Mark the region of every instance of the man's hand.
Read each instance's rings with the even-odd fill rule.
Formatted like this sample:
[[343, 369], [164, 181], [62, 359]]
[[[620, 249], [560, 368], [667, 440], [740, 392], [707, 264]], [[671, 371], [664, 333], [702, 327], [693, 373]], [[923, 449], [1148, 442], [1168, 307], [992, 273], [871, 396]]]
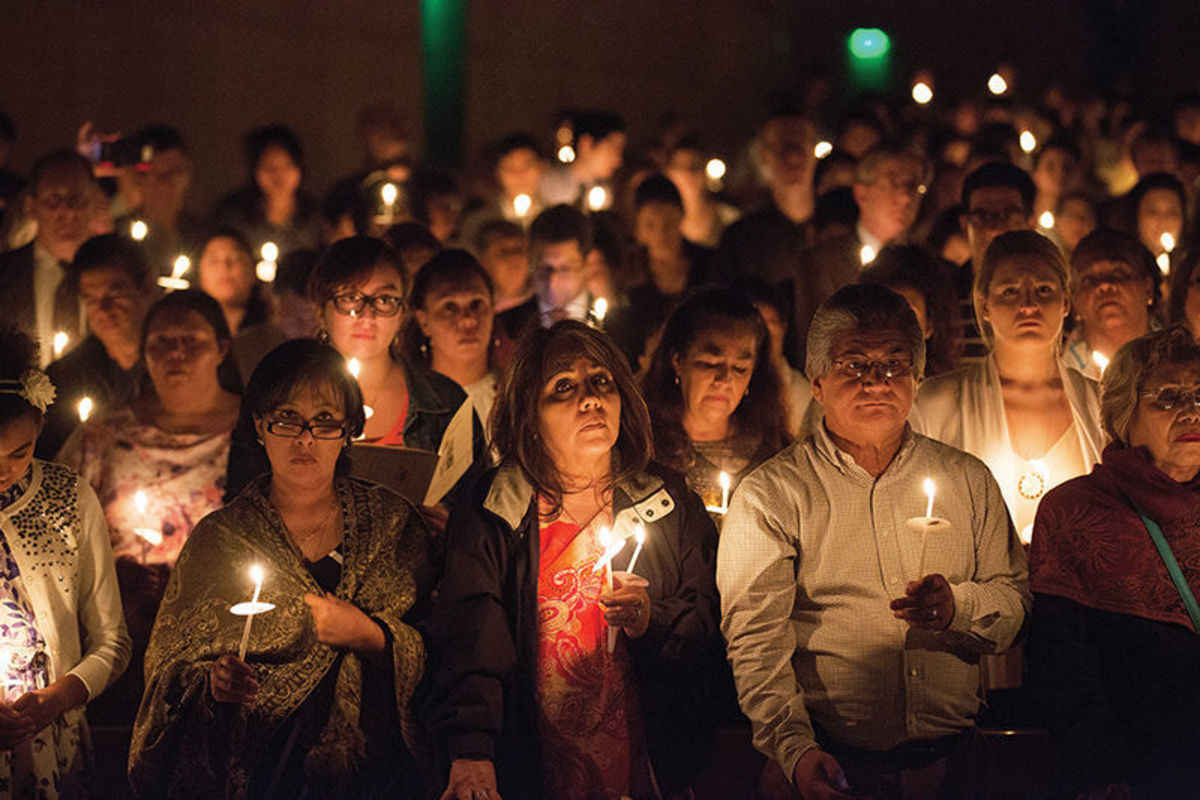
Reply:
[[244, 704], [250, 702], [258, 691], [258, 684], [252, 669], [244, 662], [232, 655], [220, 656], [210, 667], [210, 685], [213, 698], [218, 702], [227, 703]]
[[906, 621], [914, 628], [939, 631], [945, 629], [950, 625], [955, 613], [955, 601], [950, 585], [944, 576], [936, 574], [926, 576], [919, 581], [909, 583], [906, 588], [906, 596], [891, 600], [890, 607], [895, 617]]
[[502, 800], [498, 790], [493, 762], [487, 760], [461, 759], [452, 761], [447, 787], [439, 800]]
[[847, 800], [852, 797], [849, 784], [840, 766], [832, 756], [814, 747], [803, 754], [796, 764], [793, 775], [793, 781], [803, 800]]

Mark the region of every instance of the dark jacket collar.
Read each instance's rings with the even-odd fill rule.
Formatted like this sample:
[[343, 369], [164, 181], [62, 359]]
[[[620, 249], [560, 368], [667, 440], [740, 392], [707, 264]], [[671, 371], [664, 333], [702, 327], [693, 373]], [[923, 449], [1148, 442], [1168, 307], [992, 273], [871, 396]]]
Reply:
[[[514, 531], [518, 530], [534, 500], [534, 490], [517, 464], [507, 463], [500, 466], [493, 475], [482, 507], [501, 519]], [[619, 515], [623, 509], [631, 506], [636, 516], [646, 523], [656, 522], [674, 511], [674, 501], [666, 490], [663, 480], [659, 476], [643, 471], [617, 484], [614, 500], [614, 512]]]

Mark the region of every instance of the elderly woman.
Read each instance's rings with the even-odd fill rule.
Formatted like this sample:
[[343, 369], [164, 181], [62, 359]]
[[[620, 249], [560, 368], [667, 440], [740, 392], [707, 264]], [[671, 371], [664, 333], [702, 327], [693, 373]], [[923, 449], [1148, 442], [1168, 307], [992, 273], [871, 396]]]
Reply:
[[480, 263], [464, 249], [442, 250], [417, 271], [408, 299], [413, 313], [402, 332], [407, 363], [419, 364], [454, 381], [464, 390], [479, 420], [486, 426], [494, 404], [498, 388], [498, 374], [492, 363], [493, 342], [492, 335], [494, 316], [492, 279]]
[[105, 690], [124, 670], [130, 658], [130, 642], [125, 628], [104, 515], [92, 488], [66, 467], [34, 459], [34, 448], [55, 390], [48, 377], [38, 369], [37, 346], [25, 335], [10, 328], [0, 330], [0, 497], [0, 654], [0, 784], [6, 797], [87, 797], [89, 786], [90, 741], [83, 706]]
[[141, 394], [132, 404], [94, 417], [71, 433], [57, 459], [80, 472], [97, 491], [109, 522], [114, 554], [146, 563], [172, 564], [196, 521], [221, 505], [222, 486], [230, 449], [230, 435], [236, 421], [239, 398], [221, 387], [219, 369], [229, 353], [230, 333], [219, 304], [201, 291], [187, 290], [170, 293], [150, 307], [143, 328], [141, 354], [154, 391]]
[[[303, 797], [425, 797], [420, 773], [404, 738], [411, 731], [410, 700], [424, 668], [425, 649], [416, 627], [427, 607], [433, 577], [427, 552], [428, 534], [417, 511], [400, 497], [379, 486], [347, 477], [346, 447], [364, 425], [363, 398], [337, 350], [312, 340], [295, 340], [280, 346], [262, 361], [249, 381], [239, 424], [254, 430], [271, 468], [224, 508], [201, 521], [174, 569], [146, 656], [148, 682], [130, 747], [130, 779], [142, 796]], [[276, 606], [246, 623], [230, 609], [252, 595]]]
[[[676, 474], [651, 464], [650, 418], [622, 354], [606, 336], [580, 323], [565, 320], [548, 329], [534, 328], [524, 338], [495, 411], [495, 443], [502, 465], [480, 477], [468, 501], [455, 508], [448, 530], [447, 562], [434, 619], [439, 669], [435, 674], [434, 731], [452, 762], [445, 799], [656, 797], [654, 781], [664, 797], [684, 796], [707, 755], [709, 728], [705, 680], [719, 658], [713, 562], [717, 534], [700, 501]], [[636, 544], [626, 537], [644, 530], [644, 547], [633, 565]], [[606, 587], [604, 559], [609, 541], [612, 570], [618, 570]]]
[[[804, 798], [960, 796], [972, 730], [980, 709], [979, 654], [1007, 649], [1022, 628], [1028, 606], [1025, 559], [995, 480], [979, 459], [911, 431], [907, 418], [926, 357], [922, 330], [904, 298], [879, 285], [853, 284], [841, 288], [818, 309], [807, 336], [806, 368], [823, 415], [813, 434], [775, 456], [746, 478], [733, 498], [721, 532], [717, 579], [722, 601], [722, 624], [742, 710], [751, 721], [755, 746], [772, 760], [762, 783], [775, 779], [785, 792], [768, 797], [795, 797], [785, 775]], [[921, 488], [930, 480], [937, 491], [932, 516]]]
[[670, 315], [642, 383], [651, 418], [658, 461], [686, 475], [689, 488], [703, 496], [708, 506], [721, 506], [723, 492], [719, 477], [722, 472], [729, 476], [731, 490], [749, 472], [791, 442], [788, 413], [778, 372], [771, 361], [771, 339], [766, 325], [756, 306], [744, 294], [724, 289], [708, 289], [691, 295]]
[[1068, 268], [1059, 248], [1048, 239], [1032, 231], [1015, 231], [997, 236], [988, 248], [974, 280], [973, 298], [977, 321], [992, 349], [985, 360], [927, 380], [920, 388], [914, 407], [913, 426], [920, 432], [983, 459], [997, 479], [1022, 538], [1028, 540], [1038, 499], [1051, 487], [1086, 472], [1098, 461], [1103, 439], [1099, 426], [1099, 399], [1095, 383], [1063, 365], [1059, 353], [1063, 321], [1067, 313]]
[[1107, 363], [1119, 348], [1132, 339], [1147, 334], [1155, 323], [1154, 317], [1160, 298], [1160, 273], [1150, 252], [1134, 236], [1104, 228], [1089, 235], [1079, 242], [1072, 255], [1072, 304], [1077, 324], [1065, 343], [1063, 361], [1071, 368], [1094, 380], [1099, 380], [1102, 373], [1099, 363]]
[[1031, 552], [1031, 584], [1035, 597], [1029, 653], [1031, 677], [1038, 690], [1056, 741], [1063, 796], [1112, 797], [1194, 797], [1200, 776], [1194, 752], [1194, 726], [1200, 715], [1200, 696], [1195, 683], [1200, 667], [1200, 611], [1192, 595], [1200, 589], [1200, 373], [1200, 349], [1185, 329], [1173, 328], [1133, 340], [1118, 351], [1103, 377], [1102, 421], [1111, 441], [1094, 470], [1051, 491], [1038, 509]]

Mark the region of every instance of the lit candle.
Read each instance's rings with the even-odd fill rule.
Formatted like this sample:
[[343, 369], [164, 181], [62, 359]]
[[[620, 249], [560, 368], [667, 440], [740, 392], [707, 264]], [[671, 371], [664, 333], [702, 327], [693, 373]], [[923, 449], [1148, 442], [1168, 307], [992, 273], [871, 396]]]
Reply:
[[257, 263], [255, 270], [256, 276], [261, 282], [270, 283], [275, 280], [277, 273], [277, 263], [273, 260], [262, 260]]
[[596, 297], [590, 310], [590, 314], [596, 324], [598, 325], [603, 323], [607, 312], [607, 300], [603, 297]]
[[135, 219], [130, 226], [130, 237], [136, 241], [141, 242], [147, 237], [149, 229], [147, 223], [140, 219]]
[[926, 519], [933, 519], [933, 507], [936, 490], [935, 484], [930, 477], [926, 477], [923, 482], [923, 489], [927, 499], [927, 504], [925, 516]]
[[398, 197], [398, 188], [394, 183], [386, 182], [380, 189], [380, 196], [383, 202], [390, 211], [396, 202]]
[[357, 380], [359, 376], [361, 368], [361, 364], [358, 359], [353, 357], [347, 360], [347, 368], [351, 375]]
[[1162, 252], [1156, 258], [1156, 263], [1164, 277], [1169, 274], [1171, 265], [1170, 257], [1170, 253], [1166, 252]]
[[998, 73], [994, 73], [988, 78], [987, 87], [990, 93], [997, 96], [1005, 93], [1008, 89], [1008, 84], [1004, 77]]
[[[144, 527], [134, 527], [134, 533], [141, 538], [151, 547], [156, 547], [162, 544], [163, 538], [161, 531], [153, 528]], [[144, 522], [145, 517], [148, 506], [148, 499], [145, 491], [140, 489], [135, 492], [134, 499], [134, 506], [140, 518], [139, 522]]]
[[364, 404], [363, 408], [364, 414], [365, 419], [371, 419], [374, 413], [373, 408], [368, 405]]
[[54, 358], [56, 359], [60, 358], [66, 349], [70, 339], [69, 335], [63, 331], [58, 331], [53, 335], [52, 346]]
[[1045, 230], [1050, 230], [1054, 228], [1055, 224], [1055, 217], [1051, 211], [1047, 210], [1040, 215], [1038, 223], [1041, 228]]
[[713, 181], [719, 181], [725, 176], [727, 169], [726, 164], [720, 158], [712, 158], [706, 164], [705, 170], [708, 178]]
[[250, 575], [255, 584], [253, 596], [250, 602], [251, 606], [247, 615], [239, 648], [238, 659], [244, 662], [248, 647], [252, 622], [259, 599], [265, 574], [263, 567], [257, 563], [250, 567]]
[[635, 549], [628, 566], [625, 572], [633, 573], [639, 556], [642, 550], [646, 536], [646, 531], [644, 526], [640, 522], [635, 529], [634, 536], [636, 543]]
[[718, 482], [722, 491], [722, 513], [728, 512], [729, 494], [731, 486], [731, 477], [727, 472], [721, 471], [718, 477]]
[[174, 260], [172, 268], [172, 275], [168, 277], [162, 277], [158, 278], [157, 282], [159, 286], [170, 290], [180, 290], [189, 288], [190, 284], [187, 280], [184, 280], [182, 276], [187, 273], [191, 266], [191, 262], [188, 256], [181, 254]]
[[877, 255], [876, 250], [870, 245], [864, 244], [860, 250], [860, 262], [864, 267], [874, 261]]
[[912, 97], [915, 102], [921, 105], [925, 105], [931, 102], [933, 98], [933, 91], [931, 87], [923, 81], [917, 81], [912, 88]]
[[1093, 350], [1091, 356], [1093, 361], [1100, 370], [1101, 375], [1103, 375], [1111, 360], [1108, 358], [1098, 350]]
[[587, 202], [588, 208], [592, 211], [599, 211], [604, 209], [608, 203], [608, 191], [602, 186], [593, 186], [587, 193]]
[[1176, 241], [1174, 235], [1168, 232], [1163, 232], [1160, 237], [1160, 243], [1165, 253], [1169, 253], [1173, 251], [1176, 245]]
[[1019, 138], [1019, 145], [1022, 151], [1027, 154], [1033, 153], [1037, 147], [1037, 140], [1035, 135], [1030, 130], [1026, 129], [1021, 131]]
[[81, 399], [77, 405], [77, 410], [80, 421], [85, 422], [89, 419], [94, 409], [94, 404], [92, 398], [86, 396]]
[[530, 195], [525, 193], [520, 193], [513, 198], [513, 208], [515, 215], [519, 218], [524, 219], [528, 214], [532, 206], [532, 199]]
[[574, 149], [570, 144], [563, 144], [557, 152], [558, 160], [562, 163], [570, 163], [574, 161], [576, 156]]
[[261, 247], [260, 252], [262, 260], [274, 262], [278, 260], [279, 254], [279, 247], [272, 241], [266, 241]]
[[833, 151], [833, 145], [828, 141], [823, 140], [816, 143], [814, 147], [814, 154], [817, 159], [822, 159], [828, 156]]

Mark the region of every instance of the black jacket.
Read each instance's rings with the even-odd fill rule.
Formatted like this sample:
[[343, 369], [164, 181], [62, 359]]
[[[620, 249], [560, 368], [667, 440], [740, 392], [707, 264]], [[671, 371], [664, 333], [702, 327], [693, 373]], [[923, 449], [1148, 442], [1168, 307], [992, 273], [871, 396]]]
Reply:
[[[442, 759], [485, 758], [495, 762], [500, 793], [508, 800], [542, 797], [542, 775], [535, 682], [538, 641], [537, 583], [540, 551], [536, 495], [518, 467], [505, 465], [484, 473], [452, 513], [447, 530], [447, 563], [434, 614], [432, 694], [427, 712]], [[714, 576], [717, 533], [699, 498], [687, 489], [681, 476], [655, 464], [615, 489], [613, 519], [624, 515], [644, 522], [648, 534], [636, 570], [649, 581], [651, 620], [645, 636], [629, 642], [650, 756], [660, 787], [668, 794], [688, 786], [708, 759], [714, 725], [709, 696], [723, 656], [718, 626], [718, 602]], [[629, 547], [614, 559], [614, 569], [624, 569], [632, 553]]]

